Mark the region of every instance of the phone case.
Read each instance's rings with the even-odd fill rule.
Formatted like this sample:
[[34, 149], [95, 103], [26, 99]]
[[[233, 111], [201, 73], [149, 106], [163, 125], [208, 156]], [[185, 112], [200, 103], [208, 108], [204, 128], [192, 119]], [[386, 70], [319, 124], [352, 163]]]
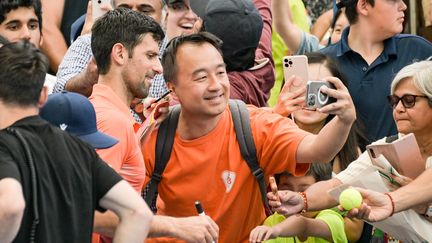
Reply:
[[92, 16], [93, 22], [97, 20], [100, 17], [106, 13], [107, 11], [101, 8], [101, 6], [106, 6], [110, 5], [113, 6], [112, 4], [112, 0], [92, 0]]
[[306, 105], [307, 109], [309, 109], [313, 110], [317, 108], [320, 108], [336, 101], [336, 99], [325, 94], [320, 92], [320, 89], [323, 85], [332, 89], [335, 89], [334, 85], [326, 81], [322, 81], [318, 80], [319, 81], [308, 81], [306, 87]]
[[373, 164], [380, 167], [384, 169], [389, 169], [384, 167], [389, 166], [383, 163], [382, 154], [385, 158], [398, 173], [408, 177], [414, 179], [419, 175], [425, 170], [425, 163], [421, 155], [420, 150], [416, 141], [414, 134], [410, 133], [396, 140], [391, 143], [381, 144], [373, 144], [366, 146], [366, 148], [371, 159]]
[[306, 56], [304, 55], [295, 55], [291, 56], [285, 56], [282, 61], [283, 63], [284, 77], [285, 81], [291, 77], [293, 74], [301, 79], [301, 83], [295, 83], [291, 86], [290, 91], [294, 91], [297, 89], [301, 88], [302, 86], [306, 86], [306, 84], [308, 80], [308, 60]]

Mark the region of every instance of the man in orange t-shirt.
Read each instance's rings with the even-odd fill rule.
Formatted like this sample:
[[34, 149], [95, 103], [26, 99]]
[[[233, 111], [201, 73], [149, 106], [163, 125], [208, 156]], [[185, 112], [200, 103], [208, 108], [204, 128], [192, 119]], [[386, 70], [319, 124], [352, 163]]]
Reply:
[[[97, 119], [97, 125], [99, 130], [119, 140], [118, 144], [110, 148], [98, 151], [99, 155], [109, 164], [140, 193], [145, 180], [145, 169], [138, 138], [135, 132], [138, 127], [129, 110], [133, 98], [146, 98], [151, 81], [155, 74], [163, 72], [158, 56], [159, 50], [158, 45], [164, 35], [160, 26], [151, 18], [141, 13], [125, 8], [118, 8], [109, 12], [96, 21], [92, 31], [92, 48], [99, 72], [98, 84], [94, 86], [90, 100], [95, 108]], [[210, 235], [210, 230], [216, 234], [217, 226], [210, 218], [196, 216], [187, 218], [153, 217], [148, 237], [170, 236], [197, 242], [204, 235]], [[117, 217], [110, 211], [103, 214], [96, 213], [94, 227], [95, 231], [107, 236], [112, 236], [118, 223]], [[158, 117], [158, 123], [168, 112], [168, 107], [163, 107], [158, 110], [165, 114]], [[110, 242], [109, 238], [102, 237], [103, 242]], [[127, 227], [144, 227], [140, 225], [130, 225]], [[129, 230], [129, 228], [123, 228], [122, 230]]]
[[[172, 97], [180, 102], [181, 108], [177, 130], [170, 159], [159, 183], [158, 214], [179, 217], [197, 215], [193, 201], [200, 200], [206, 213], [217, 223], [220, 229], [220, 236], [212, 239], [206, 239], [206, 242], [216, 241], [226, 243], [248, 242], [249, 232], [256, 226], [261, 224], [265, 218], [264, 208], [261, 200], [259, 187], [247, 164], [242, 157], [236, 137], [230, 111], [227, 105], [229, 94], [229, 82], [220, 48], [220, 39], [209, 33], [202, 33], [178, 37], [172, 40], [168, 46], [162, 60], [164, 70], [164, 77], [172, 91]], [[296, 175], [303, 175], [308, 169], [310, 161], [319, 162], [330, 161], [343, 146], [355, 117], [355, 110], [347, 90], [340, 81], [332, 79], [336, 89], [331, 91], [322, 89], [330, 96], [338, 98], [337, 102], [321, 109], [322, 112], [336, 114], [336, 118], [324, 127], [316, 136], [301, 130], [289, 119], [260, 108], [248, 106], [252, 132], [257, 151], [257, 158], [266, 175], [287, 171]], [[149, 181], [155, 166], [155, 147], [157, 132], [154, 132], [147, 143], [142, 146], [147, 172], [145, 182]], [[172, 242], [172, 239], [156, 239], [148, 242]]]

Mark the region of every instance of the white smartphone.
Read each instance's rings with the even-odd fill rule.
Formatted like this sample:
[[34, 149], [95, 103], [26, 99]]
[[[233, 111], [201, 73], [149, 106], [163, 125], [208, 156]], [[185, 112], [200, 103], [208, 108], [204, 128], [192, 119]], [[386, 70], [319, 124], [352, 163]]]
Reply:
[[[112, 0], [92, 0], [92, 18], [93, 22], [96, 21], [96, 20], [107, 12], [106, 7], [109, 6], [113, 6], [112, 4]], [[105, 5], [105, 9], [104, 7]]]
[[309, 80], [308, 75], [308, 60], [306, 56], [304, 55], [295, 55], [291, 56], [287, 56], [283, 57], [283, 65], [284, 75], [285, 81], [289, 79], [292, 75], [299, 77], [301, 82], [294, 82], [291, 87], [289, 91], [294, 91], [302, 87], [305, 87], [308, 80]]

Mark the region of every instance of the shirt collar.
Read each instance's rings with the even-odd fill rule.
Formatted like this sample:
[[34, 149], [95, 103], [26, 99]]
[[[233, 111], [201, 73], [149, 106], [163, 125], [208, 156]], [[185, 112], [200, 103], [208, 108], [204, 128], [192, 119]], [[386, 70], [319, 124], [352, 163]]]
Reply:
[[[348, 42], [348, 37], [350, 29], [350, 27], [346, 27], [343, 31], [341, 38], [339, 47], [337, 51], [337, 56], [342, 56], [346, 53], [353, 50], [349, 47]], [[384, 49], [383, 53], [387, 56], [392, 55], [397, 55], [396, 37], [390, 37], [384, 41]]]

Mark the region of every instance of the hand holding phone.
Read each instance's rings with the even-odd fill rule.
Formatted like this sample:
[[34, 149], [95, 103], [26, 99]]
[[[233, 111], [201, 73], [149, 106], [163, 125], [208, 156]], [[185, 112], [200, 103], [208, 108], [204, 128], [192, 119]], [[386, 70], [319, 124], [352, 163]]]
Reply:
[[308, 81], [306, 87], [306, 105], [307, 109], [316, 110], [314, 109], [320, 108], [331, 103], [337, 102], [336, 101], [336, 99], [327, 95], [327, 94], [321, 92], [321, 88], [324, 86], [329, 87], [327, 88], [335, 89], [334, 85], [330, 83], [327, 81]]
[[92, 17], [93, 23], [99, 18], [111, 9], [112, 9], [112, 0], [91, 0], [92, 2]]
[[294, 81], [291, 85], [290, 90], [292, 92], [302, 87], [306, 86], [306, 82], [308, 81], [308, 60], [306, 56], [304, 55], [295, 55], [291, 56], [285, 56], [282, 61], [283, 63], [284, 77], [285, 81], [289, 79], [290, 77], [294, 75], [300, 79]]

